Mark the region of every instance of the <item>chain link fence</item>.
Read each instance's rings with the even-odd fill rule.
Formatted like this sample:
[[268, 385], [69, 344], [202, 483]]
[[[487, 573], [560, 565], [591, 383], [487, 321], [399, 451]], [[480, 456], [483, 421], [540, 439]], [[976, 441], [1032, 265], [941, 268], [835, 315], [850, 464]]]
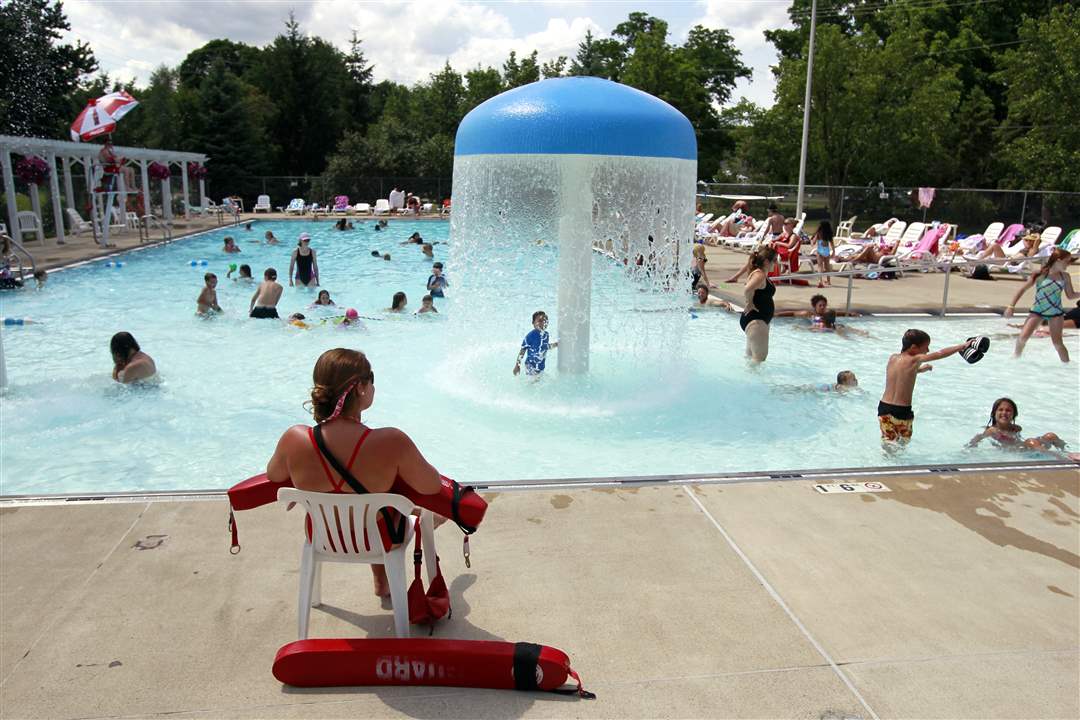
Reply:
[[[808, 225], [814, 228], [821, 220], [830, 219], [835, 227], [838, 222], [855, 217], [858, 230], [895, 216], [905, 222], [938, 220], [958, 225], [960, 234], [981, 233], [991, 222], [1018, 223], [1027, 225], [1060, 226], [1065, 232], [1080, 226], [1080, 193], [1033, 190], [1004, 190], [957, 188], [936, 188], [929, 208], [919, 208], [918, 188], [875, 186], [833, 186], [809, 185], [805, 187], [804, 204]], [[781, 197], [775, 201], [783, 215], [795, 215], [798, 189], [796, 185], [710, 183], [698, 182], [698, 201], [704, 211], [717, 215], [729, 212], [733, 201], [739, 196]], [[768, 200], [749, 201], [751, 215], [765, 217]]]
[[329, 179], [321, 176], [249, 176], [241, 183], [252, 195], [243, 197], [245, 208], [253, 207], [258, 194], [270, 195], [272, 207], [285, 207], [292, 198], [300, 198], [309, 203], [331, 204], [337, 195], [347, 195], [352, 203], [365, 202], [374, 206], [376, 199], [386, 199], [394, 188], [419, 196], [422, 202], [430, 202], [438, 205], [451, 194], [451, 177], [424, 177], [390, 176], [354, 177]]

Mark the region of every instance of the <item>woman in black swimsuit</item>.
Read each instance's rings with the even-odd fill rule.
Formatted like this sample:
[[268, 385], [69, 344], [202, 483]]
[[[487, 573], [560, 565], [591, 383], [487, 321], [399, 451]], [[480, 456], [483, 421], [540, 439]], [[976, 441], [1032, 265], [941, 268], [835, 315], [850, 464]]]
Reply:
[[775, 286], [768, 280], [768, 273], [775, 264], [777, 255], [775, 250], [767, 246], [761, 248], [752, 255], [750, 262], [752, 269], [744, 289], [745, 308], [740, 318], [740, 325], [746, 335], [747, 355], [753, 363], [765, 362], [768, 354], [769, 334], [769, 325], [774, 314], [774, 302]]
[[318, 286], [318, 270], [315, 251], [310, 246], [310, 237], [308, 233], [302, 233], [299, 238], [298, 245], [292, 254], [289, 272], [289, 285], [294, 286], [294, 279], [304, 286]]

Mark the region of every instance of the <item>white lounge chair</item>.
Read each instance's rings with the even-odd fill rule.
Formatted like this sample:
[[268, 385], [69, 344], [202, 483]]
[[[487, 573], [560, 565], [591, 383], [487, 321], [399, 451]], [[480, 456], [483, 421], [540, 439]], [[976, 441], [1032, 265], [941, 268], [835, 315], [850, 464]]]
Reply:
[[728, 245], [735, 249], [749, 252], [760, 242], [764, 241], [768, 226], [768, 220], [759, 220], [754, 223], [752, 227], [739, 232], [734, 238], [725, 238]]
[[93, 229], [90, 222], [82, 218], [74, 208], [66, 208], [65, 211], [67, 215], [69, 223], [69, 231], [78, 236], [84, 232], [88, 232], [92, 233]]
[[303, 198], [293, 198], [283, 210], [285, 214], [304, 214], [305, 210], [305, 204]]
[[863, 242], [846, 243], [835, 249], [833, 260], [840, 263], [839, 270], [851, 269], [852, 263], [848, 260], [859, 253], [868, 245], [876, 241], [886, 247], [897, 246], [908, 225], [903, 221], [897, 221], [891, 225], [887, 233], [879, 238], [870, 238]]
[[354, 207], [355, 212], [361, 214], [370, 215], [372, 211], [370, 204], [362, 202], [358, 202]]
[[[282, 504], [296, 503], [306, 510], [312, 530], [311, 541], [305, 539], [301, 555], [299, 578], [298, 639], [307, 639], [311, 607], [321, 605], [321, 565], [325, 562], [384, 565], [389, 583], [396, 635], [400, 638], [409, 638], [409, 613], [407, 595], [407, 557], [411, 554], [408, 546], [415, 534], [415, 521], [411, 514], [414, 508], [413, 503], [402, 495], [384, 493], [360, 495], [311, 492], [288, 488], [278, 490], [278, 502]], [[393, 508], [406, 519], [404, 543], [385, 551], [377, 521], [381, 508]], [[434, 579], [436, 572], [433, 517], [430, 511], [422, 510], [420, 521], [426, 570], [429, 582]]]
[[377, 199], [373, 211], [373, 215], [389, 214], [391, 210], [389, 200], [385, 199]]
[[979, 236], [973, 236], [960, 240], [960, 250], [962, 254], [967, 255], [984, 249], [997, 242], [1005, 227], [1003, 222], [993, 222], [987, 226], [986, 230]]
[[23, 236], [26, 233], [34, 233], [36, 239], [44, 245], [45, 241], [42, 223], [38, 215], [31, 211], [19, 211], [16, 215], [17, 226], [15, 230], [15, 239], [24, 243]]
[[348, 214], [351, 210], [348, 196], [343, 195], [335, 196], [334, 205], [331, 212], [334, 214]]
[[1021, 256], [1020, 253], [1024, 248], [1021, 240], [1019, 250], [1012, 254], [1008, 251], [1012, 248], [1005, 249], [1007, 259], [1004, 266], [1009, 272], [1018, 273], [1026, 272], [1043, 258], [1048, 257], [1060, 239], [1062, 228], [1055, 226], [1051, 226], [1044, 229], [1040, 236], [1040, 245], [1034, 254], [1030, 256]]
[[261, 211], [268, 212], [268, 213], [272, 211], [270, 196], [264, 194], [258, 196], [256, 203], [253, 208], [253, 213], [257, 213]]
[[850, 239], [854, 224], [858, 216], [856, 215], [845, 221], [840, 221], [834, 233], [834, 240], [841, 240]]

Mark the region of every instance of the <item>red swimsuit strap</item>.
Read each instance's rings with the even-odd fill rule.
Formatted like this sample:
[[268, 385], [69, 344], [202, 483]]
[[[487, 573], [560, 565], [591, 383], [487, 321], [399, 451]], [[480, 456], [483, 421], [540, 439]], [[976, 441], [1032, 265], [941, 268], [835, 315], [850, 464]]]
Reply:
[[318, 458], [325, 472], [332, 487], [331, 492], [339, 492], [343, 483], [335, 483], [333, 475], [324, 458], [319, 448], [314, 436], [314, 428], [310, 427], [308, 429], [309, 439]]
[[[336, 483], [333, 474], [316, 442], [314, 434], [314, 428], [310, 427], [308, 429], [309, 439], [332, 487], [331, 493], [341, 493], [345, 482], [343, 477]], [[372, 429], [366, 428], [357, 442], [346, 466], [347, 469], [351, 471], [352, 467], [360, 448]]]

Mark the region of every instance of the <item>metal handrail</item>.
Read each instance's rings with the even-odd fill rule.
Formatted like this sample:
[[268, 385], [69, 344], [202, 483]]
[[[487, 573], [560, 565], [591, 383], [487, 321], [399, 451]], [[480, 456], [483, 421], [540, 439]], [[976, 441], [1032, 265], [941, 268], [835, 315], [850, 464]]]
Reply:
[[[981, 260], [964, 260], [956, 263], [954, 255], [947, 260], [930, 263], [902, 264], [889, 265], [873, 264], [861, 268], [839, 271], [786, 274], [778, 276], [774, 280], [808, 279], [826, 277], [848, 277], [845, 311], [850, 312], [853, 289], [853, 280], [856, 275], [864, 276], [873, 272], [883, 272], [926, 271], [932, 269], [944, 270], [945, 274], [941, 311], [941, 317], [947, 316], [947, 306], [950, 277], [953, 269], [973, 267], [980, 265], [997, 264]], [[1043, 263], [1048, 258], [1044, 256], [1025, 258], [1034, 263]]]
[[0, 237], [8, 241], [10, 247], [16, 251], [15, 256], [18, 261], [18, 276], [19, 281], [25, 284], [26, 280], [24, 267], [19, 252], [29, 260], [30, 266], [30, 277], [32, 278], [36, 271], [36, 264], [32, 255], [21, 243], [10, 236], [5, 234]]

